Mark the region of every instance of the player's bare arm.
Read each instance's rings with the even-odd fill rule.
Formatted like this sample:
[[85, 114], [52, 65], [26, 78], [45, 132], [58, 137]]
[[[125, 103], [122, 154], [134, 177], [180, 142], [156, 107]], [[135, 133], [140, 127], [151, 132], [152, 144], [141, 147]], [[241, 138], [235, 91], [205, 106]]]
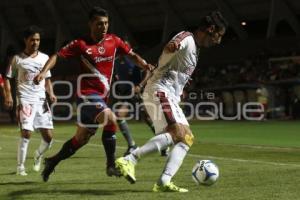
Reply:
[[4, 86], [4, 94], [5, 94], [4, 96], [5, 100], [4, 102], [5, 108], [10, 109], [12, 109], [14, 101], [13, 103], [13, 99], [11, 93], [11, 89], [10, 80], [6, 78], [5, 77]]
[[152, 77], [152, 72], [148, 70], [145, 70], [145, 74], [143, 79], [139, 84], [135, 86], [134, 91], [134, 93], [138, 94], [139, 93], [143, 90], [142, 89], [146, 84], [149, 78]]
[[57, 99], [54, 93], [52, 83], [50, 79], [51, 78], [47, 78], [45, 82], [45, 87], [50, 99], [52, 103], [54, 103], [58, 100]]
[[55, 54], [53, 55], [52, 55], [46, 63], [45, 65], [39, 74], [34, 78], [34, 82], [35, 84], [39, 84], [39, 82], [43, 80], [46, 76], [47, 71], [51, 69], [55, 66], [56, 62], [57, 62], [58, 56], [59, 55]]
[[134, 51], [130, 51], [128, 55], [129, 55], [130, 59], [141, 68], [145, 70], [149, 70], [152, 71], [155, 67], [152, 65], [148, 63], [136, 53]]

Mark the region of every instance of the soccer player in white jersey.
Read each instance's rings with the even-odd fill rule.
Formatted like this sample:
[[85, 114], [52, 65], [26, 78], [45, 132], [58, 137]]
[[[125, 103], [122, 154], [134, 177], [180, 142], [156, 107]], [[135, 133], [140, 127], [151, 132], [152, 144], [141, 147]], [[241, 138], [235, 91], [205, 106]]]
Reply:
[[25, 49], [20, 53], [16, 55], [11, 59], [9, 64], [5, 82], [5, 88], [6, 92], [5, 105], [8, 108], [12, 108], [13, 104], [13, 100], [11, 94], [10, 79], [15, 77], [17, 85], [17, 101], [19, 122], [21, 131], [21, 137], [18, 145], [17, 162], [17, 175], [26, 176], [27, 174], [25, 170], [25, 163], [29, 141], [32, 133], [35, 129], [39, 129], [42, 137], [40, 145], [35, 152], [33, 169], [39, 172], [42, 156], [50, 147], [52, 142], [52, 132], [53, 126], [52, 117], [46, 98], [46, 90], [52, 102], [56, 102], [56, 97], [55, 97], [50, 79], [50, 71], [47, 75], [47, 79], [37, 86], [33, 82], [34, 77], [40, 72], [49, 57], [45, 54], [39, 51], [40, 39], [41, 31], [39, 27], [35, 26], [31, 26], [26, 28], [23, 34]]
[[219, 44], [226, 29], [227, 23], [219, 12], [214, 12], [200, 20], [199, 27], [193, 33], [184, 31], [179, 33], [170, 40], [164, 48], [159, 60], [158, 67], [153, 71], [153, 75], [147, 82], [143, 96], [145, 107], [154, 124], [155, 130], [157, 135], [150, 139], [148, 142], [125, 157], [118, 158], [115, 163], [122, 175], [131, 183], [135, 183], [135, 166], [141, 157], [152, 152], [158, 151], [174, 144], [174, 146], [170, 153], [165, 166], [161, 175], [157, 182], [153, 188], [153, 192], [188, 192], [187, 189], [176, 186], [171, 180], [180, 167], [188, 151], [192, 145], [194, 137], [189, 127], [189, 125], [179, 105], [180, 97], [184, 87], [191, 75], [197, 65], [198, 55], [200, 48], [207, 48]]

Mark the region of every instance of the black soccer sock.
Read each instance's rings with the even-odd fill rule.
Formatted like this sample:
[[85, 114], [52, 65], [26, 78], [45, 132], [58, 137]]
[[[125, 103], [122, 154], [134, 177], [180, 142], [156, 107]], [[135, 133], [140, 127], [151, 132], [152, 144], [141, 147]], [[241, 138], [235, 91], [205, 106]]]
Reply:
[[62, 160], [66, 159], [70, 157], [81, 147], [78, 143], [76, 139], [74, 137], [72, 138], [63, 144], [63, 145], [59, 152], [54, 156], [50, 158], [49, 159], [57, 164]]
[[131, 135], [131, 133], [128, 126], [127, 122], [124, 120], [117, 120], [118, 125], [120, 130], [124, 137], [127, 142], [128, 146], [130, 147], [135, 145], [135, 143]]
[[115, 132], [109, 131], [104, 130], [102, 134], [102, 142], [104, 146], [105, 151], [107, 159], [107, 167], [114, 167], [115, 165], [115, 160], [116, 142], [116, 137]]

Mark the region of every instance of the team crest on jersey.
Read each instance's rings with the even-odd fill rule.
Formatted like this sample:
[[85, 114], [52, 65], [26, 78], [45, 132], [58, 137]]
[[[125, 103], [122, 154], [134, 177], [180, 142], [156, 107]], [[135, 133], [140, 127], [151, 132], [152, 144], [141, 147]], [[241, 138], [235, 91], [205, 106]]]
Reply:
[[98, 51], [100, 54], [104, 54], [105, 52], [105, 48], [103, 46], [99, 46], [101, 47], [98, 47]]

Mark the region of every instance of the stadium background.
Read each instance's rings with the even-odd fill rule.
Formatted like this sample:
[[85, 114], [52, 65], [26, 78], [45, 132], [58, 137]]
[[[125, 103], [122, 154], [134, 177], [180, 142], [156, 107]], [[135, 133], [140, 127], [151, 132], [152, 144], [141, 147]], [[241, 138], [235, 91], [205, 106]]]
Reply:
[[[298, 190], [299, 178], [300, 129], [299, 125], [300, 107], [300, 2], [296, 0], [215, 0], [211, 1], [197, 0], [176, 1], [172, 0], [52, 0], [1, 0], [0, 5], [0, 47], [1, 73], [5, 73], [8, 58], [15, 52], [22, 49], [22, 41], [21, 34], [24, 27], [35, 24], [44, 29], [40, 49], [50, 55], [69, 41], [87, 32], [87, 21], [89, 9], [96, 5], [108, 9], [110, 13], [110, 31], [130, 41], [135, 50], [151, 62], [155, 63], [163, 45], [176, 31], [196, 28], [198, 19], [213, 10], [220, 10], [229, 22], [230, 26], [220, 46], [201, 50], [198, 69], [194, 72], [192, 84], [187, 87], [187, 94], [196, 94], [197, 98], [193, 95], [187, 95], [185, 101], [195, 104], [201, 102], [224, 103], [224, 116], [236, 116], [236, 103], [261, 102], [267, 103], [266, 118], [261, 122], [249, 122], [245, 119], [229, 122], [218, 120], [207, 122], [196, 120], [192, 121], [192, 128], [196, 136], [200, 130], [198, 139], [178, 176], [178, 180], [192, 188], [188, 198], [197, 199], [201, 197], [213, 199], [298, 199], [300, 194]], [[137, 187], [129, 186], [123, 181], [110, 180], [103, 173], [99, 175], [104, 165], [102, 147], [98, 148], [99, 155], [94, 155], [94, 148], [100, 144], [98, 135], [90, 145], [67, 164], [62, 166], [61, 171], [56, 174], [54, 180], [45, 187], [37, 174], [24, 179], [13, 176], [18, 132], [13, 112], [7, 113], [3, 107], [3, 100], [1, 96], [0, 113], [0, 186], [0, 199], [64, 199], [69, 198], [94, 199], [153, 199], [150, 189], [161, 167], [154, 165], [163, 158], [150, 159], [138, 170], [147, 172], [145, 176], [141, 171], [138, 175], [144, 180]], [[196, 160], [207, 158], [215, 160], [221, 168], [221, 181], [212, 188], [194, 186], [189, 175], [191, 169]], [[53, 80], [64, 80], [76, 83], [78, 66], [73, 62], [59, 64], [53, 71]], [[73, 120], [67, 123], [57, 122], [55, 132], [58, 143], [49, 154], [56, 152], [63, 141], [71, 135]], [[130, 126], [139, 145], [151, 137], [150, 132], [142, 122], [132, 121]], [[185, 197], [171, 195], [163, 196], [157, 195], [156, 199], [172, 198], [177, 199]], [[120, 135], [119, 156], [126, 146]], [[96, 172], [80, 176], [82, 169], [91, 169]], [[40, 137], [36, 136], [31, 145], [36, 146]], [[215, 98], [207, 99], [207, 93], [215, 93]], [[62, 108], [56, 112], [62, 115], [66, 111]], [[73, 97], [63, 101], [73, 102]], [[64, 88], [55, 88], [57, 93]], [[203, 114], [205, 110], [198, 110]]]

